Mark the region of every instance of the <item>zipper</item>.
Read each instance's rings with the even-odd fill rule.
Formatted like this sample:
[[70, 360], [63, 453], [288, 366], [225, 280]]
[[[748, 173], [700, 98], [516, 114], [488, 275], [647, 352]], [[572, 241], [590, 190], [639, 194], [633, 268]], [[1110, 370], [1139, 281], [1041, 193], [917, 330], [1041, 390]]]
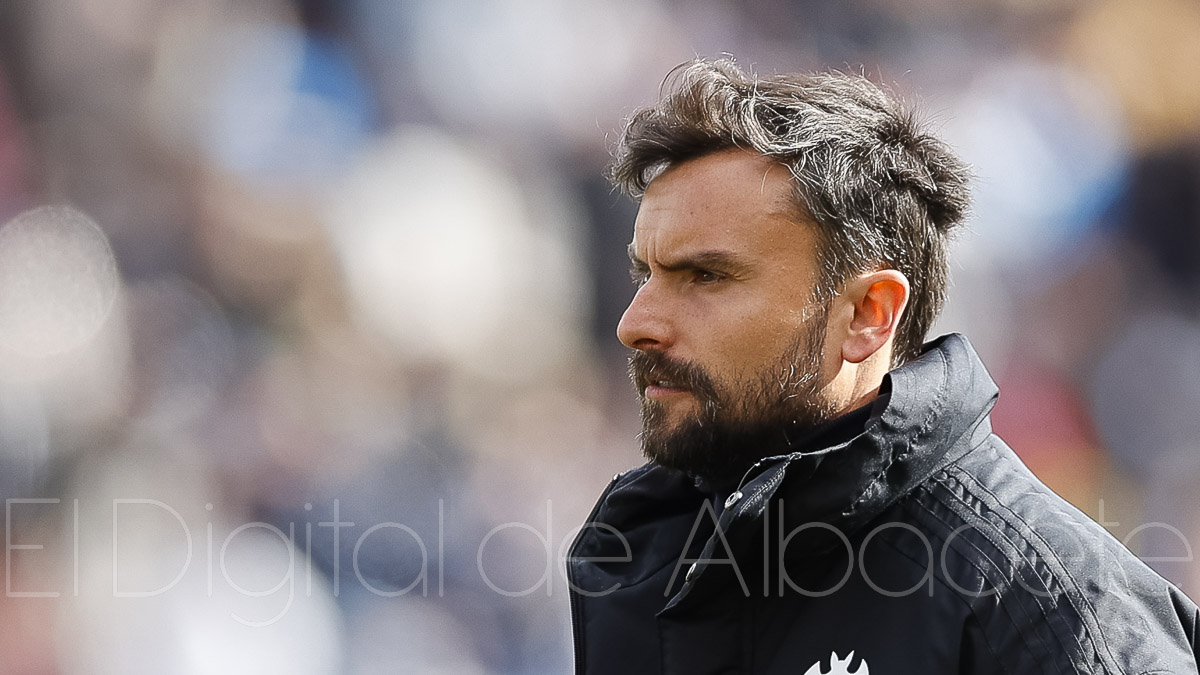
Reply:
[[614, 476], [597, 501], [569, 549], [566, 564], [566, 572], [568, 583], [568, 593], [572, 626], [575, 671], [576, 675], [583, 675], [584, 671], [583, 655], [582, 610], [580, 606], [582, 600], [573, 589], [578, 587], [572, 562], [584, 536], [588, 525], [594, 522], [597, 515], [618, 481], [626, 473], [620, 473]]

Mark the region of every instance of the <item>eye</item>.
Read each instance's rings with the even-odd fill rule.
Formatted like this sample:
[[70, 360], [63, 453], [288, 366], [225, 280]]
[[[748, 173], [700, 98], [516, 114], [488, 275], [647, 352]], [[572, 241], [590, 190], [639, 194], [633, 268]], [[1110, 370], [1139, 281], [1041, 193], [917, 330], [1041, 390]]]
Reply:
[[717, 283], [725, 279], [725, 276], [719, 273], [708, 270], [700, 269], [693, 270], [693, 282], [702, 285], [709, 285]]

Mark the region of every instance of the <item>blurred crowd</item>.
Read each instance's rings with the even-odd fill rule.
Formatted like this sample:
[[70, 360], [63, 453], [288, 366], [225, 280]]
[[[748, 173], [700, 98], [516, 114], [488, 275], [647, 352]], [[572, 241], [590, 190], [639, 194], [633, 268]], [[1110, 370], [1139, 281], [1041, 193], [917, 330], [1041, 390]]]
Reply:
[[5, 499], [5, 593], [0, 602], [0, 673], [562, 673], [571, 670], [570, 619], [561, 556], [609, 476], [638, 464], [637, 411], [614, 326], [632, 294], [625, 251], [636, 209], [601, 178], [620, 119], [655, 98], [663, 75], [688, 58], [729, 54], [760, 72], [859, 69], [912, 103], [976, 169], [972, 231], [957, 243], [950, 305], [936, 330], [966, 332], [1002, 387], [994, 425], [1038, 474], [1194, 596], [1200, 584], [1191, 544], [1200, 531], [1200, 253], [1200, 5], [1190, 0], [571, 0], [4, 0], [0, 13], [0, 493]]

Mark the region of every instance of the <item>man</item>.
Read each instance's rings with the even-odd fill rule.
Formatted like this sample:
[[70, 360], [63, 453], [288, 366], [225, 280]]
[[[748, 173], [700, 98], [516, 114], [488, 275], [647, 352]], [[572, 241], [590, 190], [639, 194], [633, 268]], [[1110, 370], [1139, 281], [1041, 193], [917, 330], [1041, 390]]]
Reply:
[[642, 444], [649, 464], [614, 478], [575, 542], [568, 562], [578, 673], [784, 673], [869, 675], [963, 673], [1196, 673], [1197, 607], [1093, 522], [1042, 485], [990, 430], [988, 414], [998, 391], [965, 338], [955, 334], [922, 344], [946, 292], [948, 240], [968, 208], [966, 168], [943, 143], [921, 131], [899, 104], [861, 77], [837, 74], [756, 78], [722, 61], [693, 63], [678, 71], [657, 105], [634, 114], [623, 134], [611, 172], [615, 183], [641, 201], [629, 252], [638, 289], [617, 330], [632, 351], [631, 374], [643, 404]]

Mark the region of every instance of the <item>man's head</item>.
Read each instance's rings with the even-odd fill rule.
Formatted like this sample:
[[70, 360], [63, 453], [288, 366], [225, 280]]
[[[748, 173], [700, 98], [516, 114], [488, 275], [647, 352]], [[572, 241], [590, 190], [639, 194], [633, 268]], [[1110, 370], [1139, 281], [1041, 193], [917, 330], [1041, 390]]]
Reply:
[[887, 369], [916, 356], [945, 295], [948, 238], [967, 208], [967, 170], [940, 141], [921, 132], [907, 111], [864, 78], [836, 73], [756, 79], [727, 61], [693, 63], [676, 72], [658, 105], [636, 112], [624, 130], [610, 174], [616, 184], [642, 201], [630, 250], [640, 287], [618, 330], [621, 341], [636, 351], [630, 368], [643, 399], [643, 441], [649, 457], [718, 481], [736, 480], [749, 463], [777, 449], [787, 434], [796, 434], [871, 399]]

